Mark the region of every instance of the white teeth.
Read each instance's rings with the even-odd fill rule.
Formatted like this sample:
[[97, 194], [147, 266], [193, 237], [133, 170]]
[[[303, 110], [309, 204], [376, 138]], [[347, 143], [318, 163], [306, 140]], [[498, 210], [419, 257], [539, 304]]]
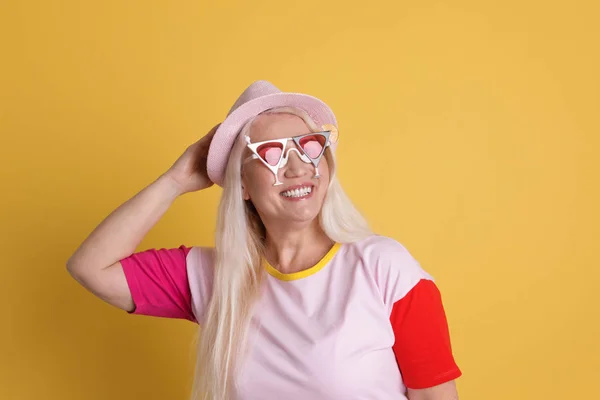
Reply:
[[312, 187], [302, 187], [302, 188], [290, 190], [280, 193], [285, 197], [302, 197], [307, 195], [312, 192]]

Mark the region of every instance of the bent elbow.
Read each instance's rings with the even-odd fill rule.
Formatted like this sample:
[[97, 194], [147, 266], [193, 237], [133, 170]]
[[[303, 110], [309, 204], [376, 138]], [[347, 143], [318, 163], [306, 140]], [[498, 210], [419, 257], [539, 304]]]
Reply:
[[81, 282], [81, 268], [78, 264], [73, 261], [72, 256], [66, 263], [66, 267], [67, 271], [70, 275], [72, 277], [79, 282]]

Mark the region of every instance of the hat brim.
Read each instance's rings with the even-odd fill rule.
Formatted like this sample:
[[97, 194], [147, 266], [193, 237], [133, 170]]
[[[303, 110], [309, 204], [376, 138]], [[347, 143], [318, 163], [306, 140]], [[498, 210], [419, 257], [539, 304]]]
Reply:
[[[229, 114], [216, 131], [210, 146], [207, 158], [207, 169], [209, 180], [222, 187], [224, 182], [225, 170], [233, 144], [243, 126], [253, 117], [267, 110], [280, 107], [296, 107], [306, 111], [313, 120], [320, 126], [324, 124], [332, 124], [337, 127], [337, 122], [332, 110], [324, 102], [317, 98], [306, 94], [281, 92], [267, 95], [248, 101]], [[333, 143], [332, 150], [334, 150], [337, 143]]]

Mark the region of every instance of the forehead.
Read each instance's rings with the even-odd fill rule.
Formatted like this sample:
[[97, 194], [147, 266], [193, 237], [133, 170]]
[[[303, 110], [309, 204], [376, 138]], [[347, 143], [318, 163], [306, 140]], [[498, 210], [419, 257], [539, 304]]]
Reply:
[[254, 121], [250, 130], [250, 137], [253, 142], [268, 140], [273, 139], [278, 139], [290, 137], [306, 133], [310, 133], [311, 131], [302, 118], [292, 114], [278, 113], [280, 114], [263, 114], [258, 116]]

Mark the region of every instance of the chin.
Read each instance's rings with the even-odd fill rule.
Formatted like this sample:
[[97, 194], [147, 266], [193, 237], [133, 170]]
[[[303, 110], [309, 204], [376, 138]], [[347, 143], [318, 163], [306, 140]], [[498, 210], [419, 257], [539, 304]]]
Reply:
[[313, 212], [309, 213], [304, 213], [301, 215], [294, 215], [293, 217], [287, 218], [297, 223], [304, 223], [309, 224], [313, 221], [318, 218], [319, 214], [318, 212], [316, 213]]
[[[294, 207], [284, 207], [283, 218], [285, 219], [299, 223], [309, 223], [319, 216], [321, 210], [322, 202], [312, 201], [311, 204], [306, 204], [306, 206]], [[316, 198], [311, 200], [317, 200]]]

